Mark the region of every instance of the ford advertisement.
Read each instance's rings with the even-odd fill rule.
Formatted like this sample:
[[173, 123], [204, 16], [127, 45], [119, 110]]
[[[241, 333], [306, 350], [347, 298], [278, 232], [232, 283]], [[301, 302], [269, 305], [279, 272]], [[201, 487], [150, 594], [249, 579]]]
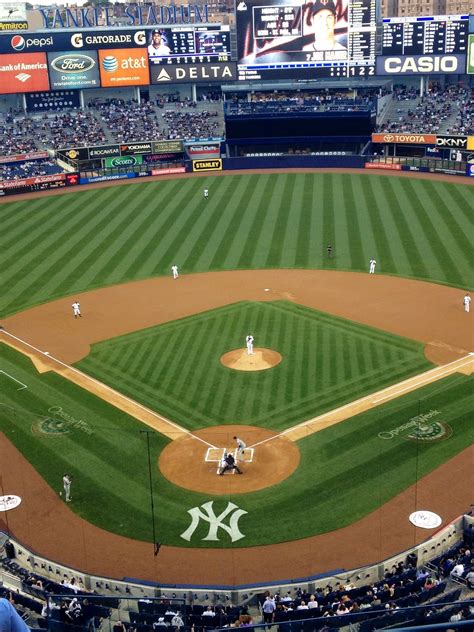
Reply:
[[100, 87], [100, 75], [97, 54], [95, 51], [80, 52], [72, 51], [65, 51], [56, 53], [47, 53], [50, 82], [52, 90], [93, 88]]

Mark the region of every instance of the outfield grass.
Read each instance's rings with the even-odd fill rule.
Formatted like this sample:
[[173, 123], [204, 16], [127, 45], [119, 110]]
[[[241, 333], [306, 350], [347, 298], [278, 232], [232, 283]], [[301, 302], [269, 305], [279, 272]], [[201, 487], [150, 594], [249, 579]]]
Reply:
[[[0, 316], [69, 294], [111, 284], [171, 273], [170, 266], [176, 262], [183, 273], [256, 268], [322, 268], [365, 271], [372, 256], [377, 259], [377, 273], [424, 279], [467, 289], [472, 287], [473, 254], [468, 236], [471, 232], [472, 186], [435, 181], [356, 174], [265, 174], [155, 181], [13, 202], [1, 205], [2, 228], [0, 240], [2, 271], [0, 289]], [[326, 244], [335, 246], [335, 257], [328, 261], [326, 257]], [[205, 186], [211, 191], [209, 200], [203, 200], [202, 190]]]
[[[95, 344], [88, 356], [75, 366], [189, 429], [224, 424], [248, 424], [282, 430], [433, 367], [424, 357], [423, 344], [286, 301], [268, 303], [242, 302]], [[256, 346], [277, 350], [283, 357], [283, 362], [270, 370], [249, 373], [226, 368], [220, 362], [221, 356], [228, 351], [245, 346], [245, 335], [251, 330], [256, 337]]]
[[[278, 485], [255, 493], [215, 498], [215, 512], [223, 511], [229, 499], [248, 512], [239, 523], [245, 538], [233, 544], [225, 536], [217, 544], [201, 541], [207, 532], [200, 528], [189, 544], [179, 536], [189, 525], [188, 509], [210, 500], [213, 496], [191, 492], [173, 485], [162, 476], [157, 468], [152, 468], [158, 534], [162, 543], [181, 546], [247, 546], [292, 540], [332, 530], [346, 525], [374, 510], [422, 476], [472, 444], [473, 378], [458, 374], [409, 395], [300, 440], [301, 463], [292, 476]], [[59, 491], [64, 470], [74, 475], [72, 509], [90, 521], [108, 530], [138, 539], [151, 540], [147, 454], [141, 424], [54, 373], [38, 374], [29, 360], [0, 343], [1, 369], [29, 387], [20, 391], [18, 384], [2, 373], [0, 377], [3, 404], [0, 408], [0, 427], [51, 486]], [[396, 428], [420, 413], [439, 410], [439, 420], [451, 427], [453, 434], [449, 439], [427, 444], [409, 440], [406, 435], [410, 430], [389, 440], [379, 438], [378, 433]], [[169, 440], [155, 432], [151, 438], [151, 455], [154, 463]], [[87, 432], [70, 421], [85, 421]]]

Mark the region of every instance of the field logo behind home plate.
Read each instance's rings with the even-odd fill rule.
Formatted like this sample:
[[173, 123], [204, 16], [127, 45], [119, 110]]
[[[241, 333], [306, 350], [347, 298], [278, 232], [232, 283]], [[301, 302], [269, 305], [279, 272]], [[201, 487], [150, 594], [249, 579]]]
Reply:
[[[245, 537], [240, 531], [238, 527], [238, 522], [241, 517], [248, 512], [238, 508], [234, 503], [228, 502], [226, 509], [216, 517], [213, 507], [213, 501], [209, 501], [198, 507], [194, 507], [188, 511], [192, 519], [191, 523], [187, 530], [179, 536], [189, 542], [193, 534], [197, 528], [200, 520], [201, 519], [209, 523], [209, 531], [206, 537], [201, 540], [212, 541], [219, 541], [218, 530], [220, 528], [227, 532], [230, 537], [232, 542], [239, 540]], [[222, 523], [230, 515], [229, 525]]]

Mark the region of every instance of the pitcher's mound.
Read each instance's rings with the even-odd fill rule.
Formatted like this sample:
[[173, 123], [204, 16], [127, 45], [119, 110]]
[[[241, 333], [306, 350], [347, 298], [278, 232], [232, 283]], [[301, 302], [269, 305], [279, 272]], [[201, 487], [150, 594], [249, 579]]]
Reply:
[[220, 360], [223, 365], [234, 370], [247, 371], [259, 371], [272, 368], [280, 363], [283, 359], [280, 353], [273, 350], [262, 348], [255, 348], [253, 355], [248, 355], [246, 349], [238, 349], [228, 352], [221, 356]]

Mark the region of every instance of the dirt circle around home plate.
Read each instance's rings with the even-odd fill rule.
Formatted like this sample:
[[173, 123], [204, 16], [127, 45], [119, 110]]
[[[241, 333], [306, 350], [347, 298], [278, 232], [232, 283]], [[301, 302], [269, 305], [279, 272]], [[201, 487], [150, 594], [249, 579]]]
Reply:
[[283, 359], [282, 355], [276, 351], [264, 348], [254, 348], [253, 354], [248, 354], [246, 349], [236, 349], [226, 353], [221, 356], [220, 361], [223, 365], [233, 370], [246, 371], [260, 371], [269, 369], [278, 365]]
[[[253, 426], [237, 425], [222, 425], [200, 429], [168, 444], [159, 457], [158, 465], [161, 472], [172, 483], [189, 490], [216, 495], [227, 495], [231, 493], [246, 493], [260, 490], [279, 483], [289, 477], [298, 467], [300, 460], [300, 452], [297, 444], [270, 430]], [[235, 453], [236, 442], [234, 436], [241, 437], [247, 444], [242, 460], [237, 461], [243, 476], [231, 471], [219, 477], [218, 470], [224, 451]]]

